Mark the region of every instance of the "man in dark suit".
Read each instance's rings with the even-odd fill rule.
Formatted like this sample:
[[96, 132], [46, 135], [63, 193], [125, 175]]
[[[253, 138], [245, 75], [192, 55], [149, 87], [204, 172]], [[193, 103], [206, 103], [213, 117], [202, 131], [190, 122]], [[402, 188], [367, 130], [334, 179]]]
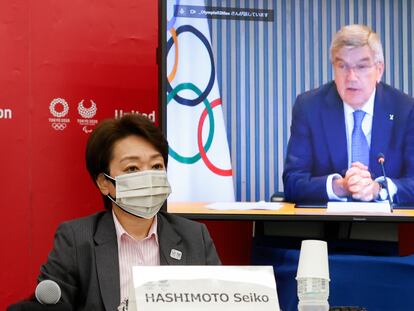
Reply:
[[166, 168], [168, 157], [168, 144], [160, 130], [150, 120], [138, 115], [127, 115], [119, 119], [109, 119], [99, 124], [89, 138], [86, 150], [86, 161], [88, 170], [92, 178], [102, 193], [106, 210], [90, 216], [61, 224], [56, 232], [54, 245], [47, 262], [42, 266], [39, 281], [50, 279], [58, 283], [62, 291], [62, 300], [74, 310], [114, 310], [128, 298], [128, 287], [132, 277], [132, 265], [215, 265], [221, 263], [205, 225], [159, 211], [171, 191], [166, 176]]
[[384, 70], [384, 60], [382, 48], [378, 35], [368, 27], [361, 25], [344, 26], [334, 37], [331, 46], [331, 60], [334, 71], [334, 81], [298, 96], [293, 109], [291, 135], [288, 146], [283, 176], [285, 196], [288, 201], [321, 203], [331, 200], [345, 200], [349, 199], [365, 201], [382, 200], [387, 199], [387, 193], [384, 187], [385, 181], [377, 158], [380, 153], [384, 154], [387, 182], [392, 200], [396, 203], [414, 202], [414, 99], [380, 81]]

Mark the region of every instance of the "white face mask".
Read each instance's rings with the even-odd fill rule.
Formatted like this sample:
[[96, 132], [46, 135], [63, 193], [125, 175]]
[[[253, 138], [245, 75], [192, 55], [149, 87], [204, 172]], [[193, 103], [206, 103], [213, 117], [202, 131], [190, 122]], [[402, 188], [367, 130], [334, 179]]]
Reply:
[[116, 194], [116, 201], [109, 194], [108, 197], [123, 210], [136, 216], [149, 219], [156, 215], [171, 192], [171, 189], [167, 177], [166, 171], [162, 170], [148, 170], [144, 171], [120, 175], [114, 178], [106, 174], [103, 174], [110, 179], [115, 180]]

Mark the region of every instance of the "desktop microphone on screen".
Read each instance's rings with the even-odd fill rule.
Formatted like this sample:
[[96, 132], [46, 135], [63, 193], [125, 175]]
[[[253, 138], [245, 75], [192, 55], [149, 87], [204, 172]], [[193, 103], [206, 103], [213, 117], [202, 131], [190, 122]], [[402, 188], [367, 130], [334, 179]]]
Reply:
[[379, 153], [377, 157], [377, 160], [381, 167], [384, 179], [384, 184], [387, 194], [388, 200], [390, 205], [391, 213], [393, 210], [393, 204], [389, 191], [387, 179], [385, 171], [384, 163], [385, 161], [385, 157], [383, 153]]

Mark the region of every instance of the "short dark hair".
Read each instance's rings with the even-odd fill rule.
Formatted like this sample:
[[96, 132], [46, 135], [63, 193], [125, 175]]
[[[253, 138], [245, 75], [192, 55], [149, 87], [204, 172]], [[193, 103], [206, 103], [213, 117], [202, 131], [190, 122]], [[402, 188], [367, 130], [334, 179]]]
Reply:
[[[167, 166], [168, 160], [168, 142], [160, 129], [151, 121], [147, 117], [137, 114], [128, 114], [118, 119], [106, 119], [99, 123], [88, 139], [86, 147], [86, 167], [94, 183], [96, 184], [96, 180], [101, 173], [109, 174], [109, 164], [113, 157], [113, 149], [116, 142], [122, 139], [132, 135], [144, 138], [160, 153], [163, 158], [165, 166]], [[105, 208], [110, 209], [112, 205], [110, 200], [105, 196], [103, 196]]]

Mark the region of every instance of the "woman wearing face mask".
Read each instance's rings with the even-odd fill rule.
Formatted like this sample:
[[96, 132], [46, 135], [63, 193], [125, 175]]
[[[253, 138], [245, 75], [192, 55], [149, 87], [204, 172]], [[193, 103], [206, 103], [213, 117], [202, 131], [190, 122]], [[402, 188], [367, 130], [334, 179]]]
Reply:
[[106, 120], [99, 124], [89, 138], [86, 149], [86, 165], [90, 175], [102, 194], [106, 211], [100, 212], [91, 216], [61, 224], [57, 230], [53, 249], [49, 255], [47, 263], [42, 266], [39, 281], [50, 279], [58, 283], [62, 291], [62, 300], [70, 304], [74, 310], [116, 310], [118, 306], [124, 304], [128, 296], [128, 284], [132, 276], [131, 267], [135, 265], [202, 265], [221, 264], [214, 246], [205, 225], [159, 211], [171, 191], [167, 178], [166, 169], [168, 158], [168, 144], [161, 131], [145, 117], [131, 114], [118, 119]]

